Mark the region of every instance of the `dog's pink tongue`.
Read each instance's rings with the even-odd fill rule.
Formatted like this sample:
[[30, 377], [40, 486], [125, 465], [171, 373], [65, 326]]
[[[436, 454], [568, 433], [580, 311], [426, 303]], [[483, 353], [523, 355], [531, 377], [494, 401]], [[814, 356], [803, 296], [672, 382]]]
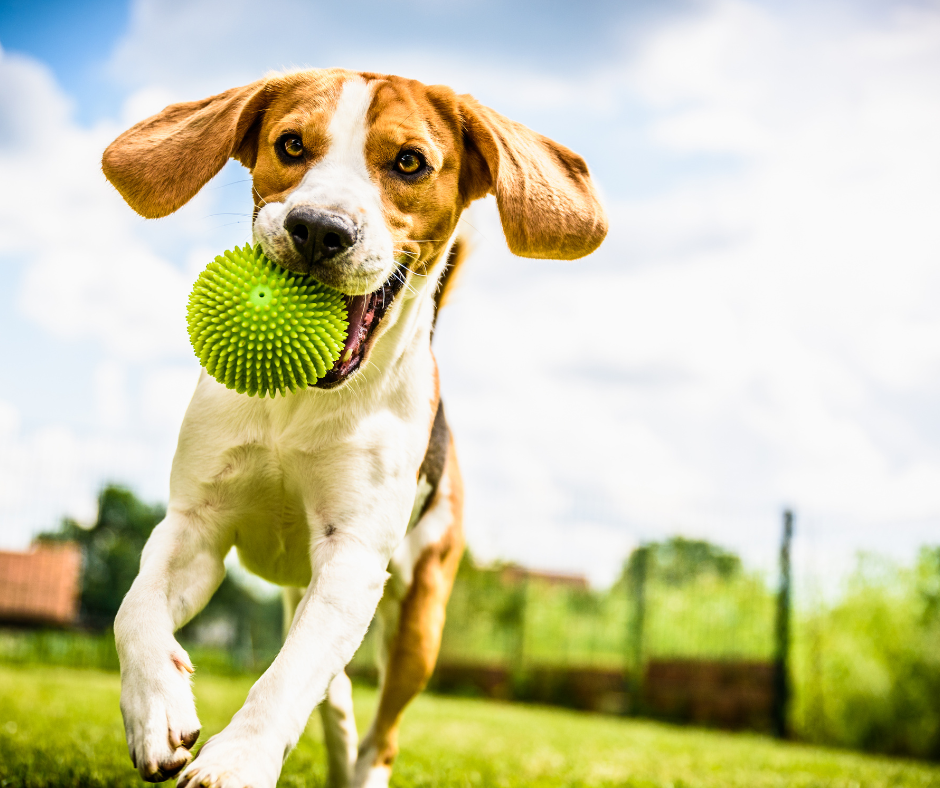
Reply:
[[343, 352], [340, 359], [342, 363], [349, 361], [358, 349], [367, 332], [367, 326], [365, 326], [365, 319], [370, 296], [360, 295], [347, 298], [348, 331]]

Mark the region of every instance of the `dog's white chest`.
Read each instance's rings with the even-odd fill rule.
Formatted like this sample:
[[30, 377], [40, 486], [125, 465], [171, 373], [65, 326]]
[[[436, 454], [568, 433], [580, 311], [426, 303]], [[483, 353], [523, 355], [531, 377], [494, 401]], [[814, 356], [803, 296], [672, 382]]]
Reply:
[[[226, 532], [245, 568], [276, 584], [305, 587], [312, 579], [313, 554], [324, 540], [345, 534], [366, 541], [390, 541], [386, 548], [389, 556], [405, 533], [417, 488], [416, 473], [427, 445], [431, 403], [429, 396], [398, 396], [389, 404], [372, 402], [369, 409], [335, 407], [343, 401], [337, 396], [300, 398], [295, 401], [261, 401], [232, 393], [204, 375], [188, 412], [174, 466], [173, 499], [207, 515]], [[328, 412], [317, 404], [325, 400], [332, 406]], [[402, 401], [415, 403], [413, 407], [402, 407]]]

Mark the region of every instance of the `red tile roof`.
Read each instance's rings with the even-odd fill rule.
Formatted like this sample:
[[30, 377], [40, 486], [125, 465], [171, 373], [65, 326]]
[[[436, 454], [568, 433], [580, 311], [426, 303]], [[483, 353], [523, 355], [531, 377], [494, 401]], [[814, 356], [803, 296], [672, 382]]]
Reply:
[[563, 586], [586, 591], [589, 587], [587, 578], [582, 575], [556, 572], [533, 570], [514, 564], [504, 567], [501, 571], [501, 578], [504, 583], [511, 584], [519, 583], [528, 579], [539, 581], [551, 586]]
[[75, 622], [79, 609], [81, 566], [81, 550], [74, 543], [46, 543], [33, 546], [29, 552], [0, 552], [0, 622], [70, 624]]

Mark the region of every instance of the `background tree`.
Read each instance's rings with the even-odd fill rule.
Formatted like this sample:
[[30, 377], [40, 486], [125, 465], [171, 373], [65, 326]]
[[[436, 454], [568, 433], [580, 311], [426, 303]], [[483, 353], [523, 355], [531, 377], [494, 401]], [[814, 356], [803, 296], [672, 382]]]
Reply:
[[[83, 554], [81, 601], [81, 620], [84, 626], [103, 630], [113, 625], [115, 615], [139, 570], [141, 552], [153, 529], [166, 516], [163, 505], [143, 503], [132, 491], [117, 485], [108, 485], [99, 494], [97, 520], [88, 528], [71, 518], [64, 518], [57, 531], [41, 534], [37, 539], [47, 541], [73, 541], [81, 547]], [[181, 639], [199, 641], [201, 627], [221, 619], [228, 622], [232, 633], [230, 646], [251, 660], [255, 654], [275, 652], [281, 643], [282, 611], [280, 599], [258, 599], [242, 585], [227, 575], [205, 609], [181, 630]]]
[[631, 587], [643, 561], [647, 561], [646, 572], [655, 575], [660, 582], [672, 586], [683, 586], [709, 574], [724, 581], [738, 576], [742, 573], [742, 560], [735, 554], [708, 541], [688, 539], [681, 536], [676, 536], [664, 541], [648, 543], [635, 548], [626, 561], [617, 585]]
[[84, 527], [71, 518], [63, 518], [58, 531], [41, 534], [37, 539], [48, 541], [73, 541], [81, 547], [83, 555], [81, 602], [81, 617], [85, 625], [97, 628], [105, 628], [111, 625], [122, 601], [138, 572], [142, 548], [153, 529], [165, 516], [165, 507], [143, 503], [128, 489], [115, 485], [108, 485], [99, 494], [97, 518], [91, 527]]

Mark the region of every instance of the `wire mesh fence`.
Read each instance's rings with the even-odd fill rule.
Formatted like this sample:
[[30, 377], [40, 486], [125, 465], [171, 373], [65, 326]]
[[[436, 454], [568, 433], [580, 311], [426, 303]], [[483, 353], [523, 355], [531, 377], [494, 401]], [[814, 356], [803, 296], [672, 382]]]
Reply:
[[[644, 547], [633, 554], [621, 578], [608, 590], [594, 590], [582, 578], [526, 571], [518, 567], [477, 568], [466, 558], [455, 584], [442, 643], [441, 658], [484, 663], [574, 666], [625, 669], [649, 658], [681, 658], [770, 660], [774, 657], [777, 580], [757, 571], [748, 571], [735, 556], [705, 542], [677, 538]], [[642, 560], [647, 565], [641, 578], [635, 577]]]

